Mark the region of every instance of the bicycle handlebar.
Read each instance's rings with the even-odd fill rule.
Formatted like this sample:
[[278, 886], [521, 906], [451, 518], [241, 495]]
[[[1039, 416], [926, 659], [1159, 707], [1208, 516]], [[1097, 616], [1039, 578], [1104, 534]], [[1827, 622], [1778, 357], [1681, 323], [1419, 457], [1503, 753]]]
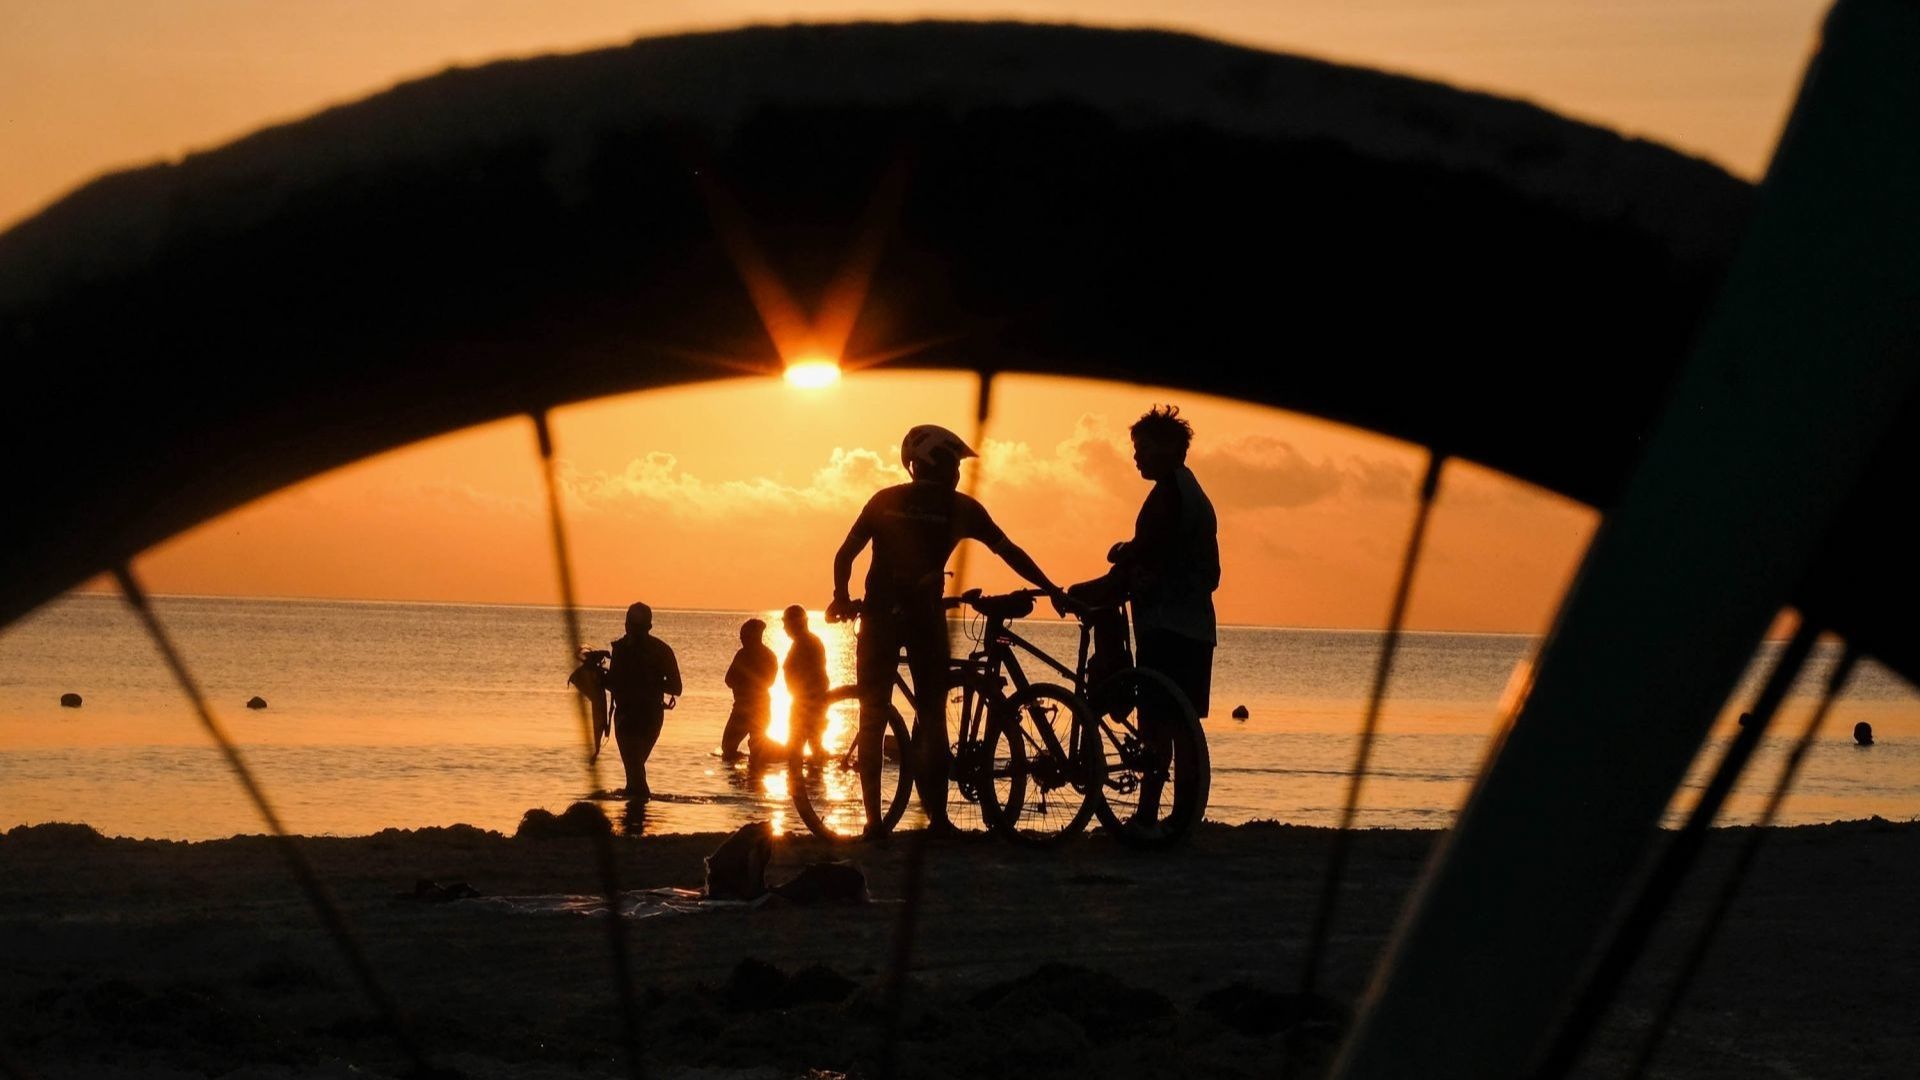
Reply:
[[[985, 609], [1001, 602], [1038, 599], [1053, 596], [1048, 590], [1037, 588], [1025, 588], [997, 594], [985, 595], [981, 589], [972, 588], [956, 596], [942, 596], [941, 601], [942, 611], [951, 611], [964, 606], [989, 615]], [[830, 606], [826, 621], [835, 623], [863, 617], [866, 611], [866, 600], [849, 600], [838, 605], [841, 610], [838, 618]], [[1099, 609], [1099, 605], [1089, 605], [1077, 601], [1067, 609], [1067, 613], [1077, 618]]]

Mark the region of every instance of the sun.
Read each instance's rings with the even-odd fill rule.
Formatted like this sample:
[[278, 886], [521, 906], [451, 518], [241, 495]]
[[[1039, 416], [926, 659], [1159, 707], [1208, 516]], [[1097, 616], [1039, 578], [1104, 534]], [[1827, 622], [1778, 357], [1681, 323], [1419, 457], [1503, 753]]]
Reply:
[[837, 383], [842, 378], [839, 363], [833, 359], [817, 356], [800, 357], [785, 367], [784, 376], [789, 384], [800, 389], [821, 389]]

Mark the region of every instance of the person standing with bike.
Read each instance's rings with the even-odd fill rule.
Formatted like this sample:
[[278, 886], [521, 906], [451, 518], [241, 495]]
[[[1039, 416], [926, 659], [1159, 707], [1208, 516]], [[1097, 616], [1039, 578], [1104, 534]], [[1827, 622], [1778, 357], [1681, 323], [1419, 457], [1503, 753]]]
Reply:
[[856, 743], [867, 837], [879, 836], [881, 745], [888, 701], [901, 648], [906, 650], [917, 712], [913, 753], [916, 786], [933, 833], [955, 832], [946, 808], [950, 760], [945, 717], [949, 656], [943, 601], [946, 562], [962, 539], [981, 541], [1019, 575], [1048, 593], [1058, 610], [1066, 603], [1065, 595], [1018, 545], [1011, 541], [977, 500], [958, 491], [960, 461], [978, 455], [953, 432], [937, 425], [919, 425], [906, 432], [900, 455], [912, 481], [880, 490], [867, 502], [835, 556], [833, 600], [826, 616], [838, 622], [857, 613], [847, 591], [854, 560], [869, 543], [873, 545], [856, 653], [861, 715]]
[[[1154, 483], [1138, 514], [1133, 538], [1113, 545], [1107, 556], [1114, 567], [1092, 592], [1116, 591], [1131, 602], [1137, 665], [1165, 675], [1189, 700], [1195, 720], [1209, 713], [1212, 659], [1217, 639], [1213, 594], [1221, 580], [1216, 513], [1186, 461], [1194, 431], [1174, 405], [1151, 408], [1130, 427], [1134, 463], [1143, 478]], [[1163, 694], [1143, 694], [1140, 699], [1142, 733], [1164, 760], [1169, 752], [1170, 733], [1185, 717], [1164, 717], [1163, 711], [1181, 707]], [[1142, 777], [1137, 814], [1144, 828], [1156, 821], [1166, 773], [1155, 770]], [[1095, 582], [1073, 587], [1076, 597]]]

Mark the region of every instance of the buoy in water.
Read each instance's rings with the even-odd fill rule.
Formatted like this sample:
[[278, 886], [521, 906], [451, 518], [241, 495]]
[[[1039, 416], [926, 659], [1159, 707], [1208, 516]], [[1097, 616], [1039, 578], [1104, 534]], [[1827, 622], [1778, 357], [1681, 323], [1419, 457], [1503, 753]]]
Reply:
[[1250, 715], [1248, 708], [1244, 705], [1239, 705], [1231, 713], [1233, 719], [1243, 721], [1248, 719]]
[[1870, 746], [1874, 744], [1872, 728], [1870, 723], [1863, 721], [1854, 725], [1853, 734], [1856, 743], [1861, 746]]
[[64, 708], [80, 708], [82, 705], [82, 696], [76, 693], [69, 692], [62, 695], [59, 701], [60, 706]]
[[253, 710], [260, 710], [268, 708], [267, 703], [262, 697], [256, 695], [250, 698], [246, 703], [246, 708]]

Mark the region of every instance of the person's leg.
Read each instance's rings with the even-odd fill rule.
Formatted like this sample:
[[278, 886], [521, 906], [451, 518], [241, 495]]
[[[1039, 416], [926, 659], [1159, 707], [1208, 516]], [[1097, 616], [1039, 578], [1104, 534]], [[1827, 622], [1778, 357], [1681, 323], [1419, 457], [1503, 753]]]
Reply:
[[[1152, 752], [1154, 765], [1146, 770], [1141, 778], [1136, 816], [1144, 825], [1156, 822], [1172, 756], [1172, 731], [1178, 719], [1173, 715], [1178, 706], [1152, 683], [1142, 683], [1137, 704], [1142, 738]], [[1136, 658], [1139, 666], [1166, 674], [1165, 666], [1174, 660], [1168, 648], [1174, 635], [1150, 628], [1138, 628], [1135, 637]]]
[[630, 783], [628, 794], [629, 799], [651, 799], [651, 792], [646, 771], [646, 763], [663, 727], [665, 710], [655, 709], [646, 712], [637, 718], [635, 766], [630, 769], [630, 774], [637, 775], [637, 787]]
[[946, 702], [949, 686], [949, 661], [944, 614], [936, 610], [930, 618], [918, 618], [908, 626], [905, 643], [913, 685], [916, 714], [914, 758], [915, 782], [923, 810], [936, 828], [949, 825], [947, 806], [951, 759], [946, 717]]
[[882, 762], [882, 747], [898, 654], [898, 644], [889, 626], [869, 615], [858, 635], [856, 646], [856, 677], [859, 688], [859, 718], [855, 746], [862, 791], [862, 800], [869, 828], [882, 819], [880, 781]]
[[761, 761], [763, 765], [778, 765], [784, 762], [786, 746], [775, 742], [771, 736], [771, 701], [755, 703], [749, 717], [749, 748]]
[[[1188, 722], [1187, 709], [1191, 707], [1193, 720], [1206, 716], [1209, 710], [1213, 644], [1154, 628], [1140, 628], [1136, 636], [1139, 666], [1157, 671], [1171, 681], [1187, 697], [1185, 704], [1171, 699], [1165, 693], [1151, 693], [1144, 687], [1139, 705], [1142, 721], [1142, 734], [1160, 762], [1171, 763], [1174, 731]], [[1150, 773], [1142, 780], [1140, 810], [1142, 818], [1157, 819], [1167, 773], [1163, 770]]]
[[637, 754], [641, 739], [639, 717], [634, 709], [622, 707], [616, 702], [612, 716], [613, 733], [624, 771], [624, 782], [623, 791], [630, 797], [636, 792], [636, 784], [644, 782], [644, 759]]
[[751, 739], [755, 734], [748, 709], [737, 700], [730, 711], [721, 737], [720, 750], [723, 757], [731, 759], [739, 756], [738, 748], [743, 740]]
[[796, 707], [795, 712], [801, 725], [798, 737], [802, 739], [812, 755], [818, 759], [824, 760], [826, 755], [823, 739], [826, 722], [825, 703], [820, 701], [810, 701]]

